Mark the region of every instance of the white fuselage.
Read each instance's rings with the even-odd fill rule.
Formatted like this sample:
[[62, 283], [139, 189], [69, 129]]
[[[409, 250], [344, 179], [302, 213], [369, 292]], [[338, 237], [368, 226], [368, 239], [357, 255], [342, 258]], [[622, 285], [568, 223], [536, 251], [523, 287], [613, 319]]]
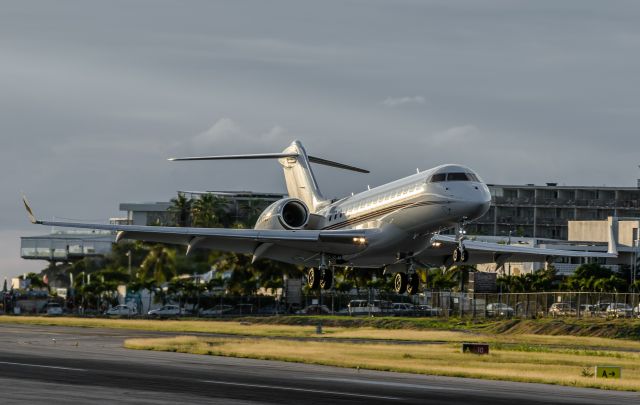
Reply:
[[463, 221], [470, 221], [481, 217], [489, 209], [491, 197], [487, 187], [470, 168], [458, 165], [443, 165], [339, 200], [319, 209], [316, 214], [324, 218], [323, 229], [354, 229], [377, 228], [383, 230], [386, 236], [378, 239], [363, 252], [348, 259], [353, 265], [373, 265], [381, 262], [387, 262], [401, 252], [410, 252], [421, 250], [428, 241], [417, 237], [451, 227]]

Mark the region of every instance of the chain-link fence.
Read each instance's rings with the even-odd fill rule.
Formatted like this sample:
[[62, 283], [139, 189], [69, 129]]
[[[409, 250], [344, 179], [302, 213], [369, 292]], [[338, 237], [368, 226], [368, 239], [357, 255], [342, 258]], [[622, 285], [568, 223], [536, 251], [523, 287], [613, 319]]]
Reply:
[[636, 293], [549, 292], [545, 293], [512, 293], [480, 294], [445, 291], [427, 291], [415, 296], [401, 295], [373, 289], [363, 290], [356, 294], [330, 292], [302, 295], [299, 302], [288, 302], [284, 299], [260, 296], [250, 297], [240, 297], [220, 296], [210, 310], [202, 308], [201, 315], [210, 316], [267, 315], [286, 315], [291, 314], [314, 315], [326, 314], [352, 316], [412, 316], [437, 317], [504, 318], [579, 317], [627, 318], [640, 316], [640, 294]]
[[[553, 292], [535, 293], [509, 293], [481, 294], [426, 290], [415, 296], [401, 295], [371, 288], [361, 290], [357, 293], [341, 293], [333, 291], [301, 295], [295, 300], [288, 301], [286, 297], [262, 295], [248, 296], [217, 295], [203, 294], [199, 296], [176, 300], [166, 296], [163, 303], [158, 297], [149, 297], [149, 302], [156, 309], [166, 304], [182, 309], [177, 315], [167, 311], [166, 316], [182, 315], [218, 318], [245, 316], [302, 315], [386, 316], [431, 317], [502, 318], [574, 317], [579, 318], [599, 317], [604, 318], [623, 318], [640, 317], [640, 293]], [[10, 307], [23, 306], [22, 311], [9, 313], [31, 313], [36, 314], [47, 313], [43, 310], [28, 310], [27, 301], [14, 301], [5, 297], [2, 307], [6, 310]], [[66, 314], [103, 315], [107, 307], [99, 309], [76, 307], [64, 309]], [[147, 307], [135, 310], [135, 316], [147, 316]]]

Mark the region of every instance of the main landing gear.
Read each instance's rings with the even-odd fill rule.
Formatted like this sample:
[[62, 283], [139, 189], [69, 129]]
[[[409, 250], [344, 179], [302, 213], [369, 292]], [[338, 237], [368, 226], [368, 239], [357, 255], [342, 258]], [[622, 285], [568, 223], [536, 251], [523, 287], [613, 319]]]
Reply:
[[411, 295], [417, 294], [419, 287], [419, 277], [417, 273], [410, 274], [398, 272], [394, 277], [394, 291], [399, 294], [402, 294], [406, 292]]
[[310, 289], [316, 289], [321, 288], [327, 290], [331, 288], [333, 283], [333, 271], [329, 268], [325, 266], [323, 269], [322, 267], [316, 268], [310, 268], [307, 273], [307, 284]]
[[419, 277], [415, 270], [415, 266], [410, 259], [407, 263], [407, 273], [399, 272], [394, 275], [394, 291], [399, 294], [402, 294], [406, 292], [410, 295], [418, 294], [419, 284]]
[[324, 254], [321, 257], [320, 266], [317, 268], [309, 268], [307, 275], [307, 284], [310, 289], [314, 289], [321, 288], [327, 290], [331, 288], [333, 283], [333, 272], [330, 267], [326, 264], [326, 260]]

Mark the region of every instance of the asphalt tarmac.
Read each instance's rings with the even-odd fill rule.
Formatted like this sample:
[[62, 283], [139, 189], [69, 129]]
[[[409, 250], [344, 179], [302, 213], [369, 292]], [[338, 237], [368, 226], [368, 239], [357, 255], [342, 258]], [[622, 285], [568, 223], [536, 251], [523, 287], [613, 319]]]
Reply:
[[0, 403], [5, 404], [176, 404], [352, 404], [356, 403], [377, 404], [413, 403], [430, 404], [640, 404], [640, 394], [556, 386], [378, 372], [280, 362], [161, 352], [135, 351], [122, 348], [122, 340], [133, 337], [167, 336], [171, 334], [121, 330], [10, 325], [0, 325]]

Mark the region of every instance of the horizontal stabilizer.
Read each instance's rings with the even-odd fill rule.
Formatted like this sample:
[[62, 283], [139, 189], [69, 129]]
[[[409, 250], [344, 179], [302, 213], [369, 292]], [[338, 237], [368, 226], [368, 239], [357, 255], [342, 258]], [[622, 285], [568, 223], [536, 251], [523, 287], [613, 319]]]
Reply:
[[[296, 158], [301, 155], [295, 153], [266, 153], [262, 154], [250, 154], [228, 155], [205, 156], [199, 157], [191, 157], [171, 158], [167, 159], [170, 161], [192, 161], [215, 160], [245, 160], [268, 159]], [[313, 156], [308, 156], [309, 162], [361, 173], [370, 173], [368, 170], [349, 165], [344, 164]]]
[[313, 163], [339, 168], [352, 171], [363, 173], [370, 173], [370, 171], [356, 167], [336, 162], [316, 157], [312, 156], [308, 156], [309, 161]]
[[299, 154], [283, 153], [268, 153], [264, 154], [251, 154], [229, 155], [208, 156], [196, 157], [168, 158], [169, 161], [182, 161], [205, 160], [230, 160], [253, 159], [277, 159], [291, 157], [297, 157]]

